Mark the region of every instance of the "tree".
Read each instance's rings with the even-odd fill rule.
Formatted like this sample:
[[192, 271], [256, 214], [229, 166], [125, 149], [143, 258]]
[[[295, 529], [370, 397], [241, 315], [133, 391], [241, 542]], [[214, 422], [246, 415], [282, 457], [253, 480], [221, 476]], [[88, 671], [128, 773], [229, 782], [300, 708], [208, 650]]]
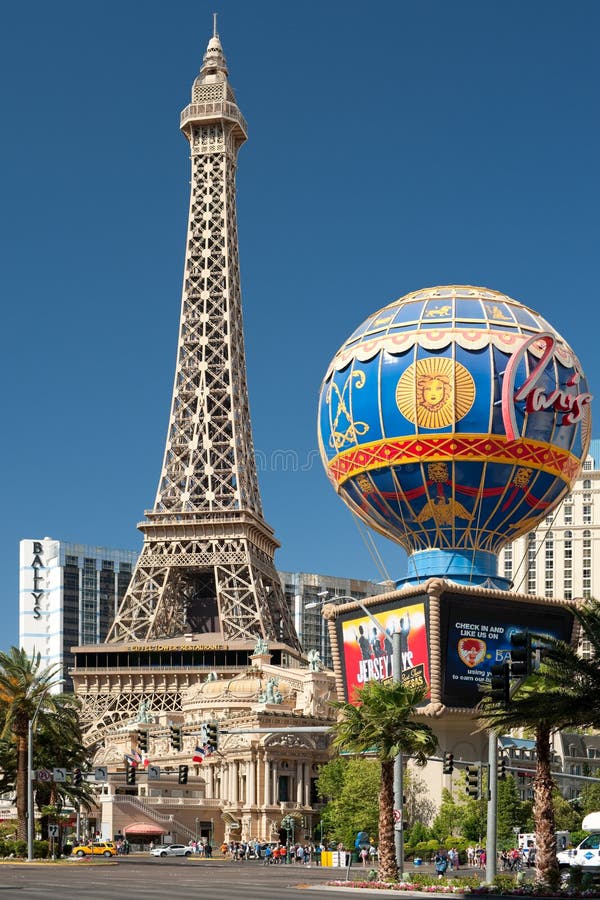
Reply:
[[418, 706], [425, 698], [427, 689], [421, 686], [415, 687], [406, 685], [401, 682], [385, 683], [373, 680], [356, 692], [358, 704], [341, 702], [332, 703], [340, 711], [340, 716], [333, 728], [335, 746], [352, 753], [375, 753], [381, 764], [381, 784], [379, 796], [379, 873], [383, 880], [397, 880], [399, 874], [395, 853], [393, 810], [394, 806], [394, 760], [399, 753], [409, 754], [419, 766], [424, 766], [438, 744], [437, 738], [429, 725], [413, 720]]
[[49, 724], [51, 716], [60, 716], [61, 711], [69, 702], [61, 699], [64, 695], [51, 694], [51, 690], [60, 683], [58, 665], [42, 669], [40, 653], [30, 658], [23, 649], [12, 647], [8, 653], [0, 650], [0, 714], [2, 725], [0, 740], [10, 736], [16, 745], [15, 799], [18, 819], [18, 839], [27, 839], [27, 792], [28, 736], [29, 722], [37, 715], [39, 723]]
[[534, 782], [534, 814], [536, 838], [536, 880], [552, 886], [558, 881], [559, 874], [556, 856], [554, 811], [552, 802], [553, 782], [551, 768], [551, 734], [558, 729], [600, 728], [600, 707], [595, 701], [600, 691], [600, 604], [595, 600], [589, 600], [580, 606], [572, 609], [579, 626], [582, 638], [592, 647], [591, 657], [582, 658], [575, 647], [561, 640], [542, 634], [531, 634], [533, 646], [540, 649], [541, 665], [518, 688], [508, 705], [493, 700], [488, 692], [479, 705], [481, 722], [498, 732], [524, 726], [533, 728], [536, 736], [537, 761]]
[[374, 758], [351, 757], [333, 760], [322, 768], [317, 783], [317, 790], [321, 796], [326, 796], [330, 799], [322, 813], [323, 827], [328, 838], [342, 843], [347, 847], [353, 847], [358, 831], [365, 831], [371, 836], [376, 837], [377, 833], [379, 812], [378, 801], [378, 793], [381, 782], [380, 762]]
[[451, 792], [447, 788], [442, 789], [441, 803], [439, 809], [431, 827], [432, 836], [436, 839], [441, 846], [449, 836], [462, 834], [462, 825], [464, 813], [464, 804], [458, 803]]
[[499, 780], [497, 788], [497, 838], [498, 846], [503, 849], [509, 849], [516, 846], [515, 829], [522, 831], [528, 830], [524, 826], [530, 814], [531, 804], [521, 802], [514, 777], [509, 774], [505, 780]]

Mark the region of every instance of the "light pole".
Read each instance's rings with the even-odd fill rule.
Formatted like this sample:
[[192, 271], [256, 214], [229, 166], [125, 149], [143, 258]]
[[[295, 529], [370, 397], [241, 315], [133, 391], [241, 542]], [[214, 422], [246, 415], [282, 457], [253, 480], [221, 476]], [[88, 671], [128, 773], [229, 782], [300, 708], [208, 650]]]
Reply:
[[[400, 750], [394, 758], [394, 809], [399, 811], [400, 816], [399, 821], [395, 822], [395, 847], [396, 863], [401, 876], [404, 868], [403, 815], [403, 756]], [[396, 629], [392, 634], [392, 659], [393, 681], [400, 682], [402, 670], [401, 647], [401, 632]], [[368, 617], [372, 624], [384, 637], [389, 637], [379, 621], [360, 601], [349, 595], [331, 596], [331, 600], [338, 603], [344, 600], [348, 600], [357, 604], [364, 614]], [[312, 603], [306, 604], [306, 609], [323, 604], [330, 593], [327, 589], [316, 594], [324, 599], [319, 603]]]
[[41, 707], [46, 695], [51, 688], [65, 682], [63, 678], [48, 685], [41, 695], [34, 713], [28, 722], [27, 785], [27, 861], [33, 861], [34, 857], [34, 814], [33, 791], [33, 739], [35, 724]]

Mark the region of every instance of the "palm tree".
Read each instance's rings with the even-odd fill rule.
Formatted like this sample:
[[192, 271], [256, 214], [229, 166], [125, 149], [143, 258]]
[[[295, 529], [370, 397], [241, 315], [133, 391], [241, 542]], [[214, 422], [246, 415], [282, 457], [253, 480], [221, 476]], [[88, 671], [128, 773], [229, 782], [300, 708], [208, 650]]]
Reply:
[[412, 721], [417, 707], [426, 697], [427, 688], [405, 686], [402, 682], [384, 683], [373, 680], [356, 692], [357, 703], [336, 702], [332, 705], [340, 711], [339, 719], [333, 727], [335, 747], [354, 753], [375, 753], [381, 762], [381, 786], [379, 796], [379, 873], [382, 880], [396, 881], [399, 875], [395, 852], [393, 811], [394, 807], [394, 760], [400, 752], [410, 755], [419, 766], [424, 766], [438, 744], [437, 738], [428, 724]]
[[56, 695], [50, 693], [51, 689], [60, 683], [58, 664], [42, 670], [40, 653], [30, 658], [23, 649], [12, 647], [8, 653], [0, 650], [0, 712], [2, 727], [0, 738], [4, 739], [10, 735], [16, 743], [17, 759], [15, 787], [18, 824], [17, 836], [24, 841], [27, 837], [27, 793], [28, 739], [29, 723], [37, 714], [43, 720], [52, 713], [59, 714], [61, 707]]
[[521, 684], [507, 706], [486, 695], [479, 705], [480, 718], [486, 726], [498, 732], [524, 727], [534, 729], [536, 736], [537, 761], [534, 782], [534, 816], [536, 836], [536, 879], [549, 885], [558, 880], [552, 795], [553, 783], [551, 768], [551, 737], [553, 732], [563, 729], [600, 727], [600, 708], [595, 701], [600, 691], [600, 602], [588, 599], [584, 604], [573, 609], [582, 639], [590, 643], [592, 651], [591, 657], [582, 658], [576, 647], [558, 639], [541, 634], [532, 634], [533, 645], [540, 648], [541, 660], [540, 667]]

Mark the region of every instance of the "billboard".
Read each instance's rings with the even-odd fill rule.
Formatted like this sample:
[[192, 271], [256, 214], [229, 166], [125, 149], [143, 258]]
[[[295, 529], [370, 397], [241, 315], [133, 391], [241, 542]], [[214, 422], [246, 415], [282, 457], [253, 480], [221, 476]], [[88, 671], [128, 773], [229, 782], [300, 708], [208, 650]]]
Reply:
[[511, 647], [510, 639], [511, 633], [529, 630], [539, 634], [546, 634], [567, 641], [571, 638], [573, 616], [569, 609], [565, 607], [511, 601], [507, 599], [489, 600], [444, 593], [441, 607], [441, 634], [445, 636], [445, 651], [442, 655], [444, 669], [442, 673], [442, 702], [448, 706], [473, 708], [482, 698], [481, 686], [489, 684], [491, 679], [491, 666], [509, 660]]
[[[356, 690], [362, 688], [369, 681], [375, 679], [380, 681], [393, 678], [392, 635], [397, 629], [400, 633], [400, 646], [402, 671], [401, 676], [403, 681], [429, 685], [430, 681], [429, 672], [427, 619], [428, 596], [412, 597], [408, 602], [391, 601], [381, 606], [370, 606], [368, 611], [356, 610], [340, 615], [337, 620], [337, 631], [346, 699], [354, 703]], [[383, 634], [376, 623], [383, 629]]]

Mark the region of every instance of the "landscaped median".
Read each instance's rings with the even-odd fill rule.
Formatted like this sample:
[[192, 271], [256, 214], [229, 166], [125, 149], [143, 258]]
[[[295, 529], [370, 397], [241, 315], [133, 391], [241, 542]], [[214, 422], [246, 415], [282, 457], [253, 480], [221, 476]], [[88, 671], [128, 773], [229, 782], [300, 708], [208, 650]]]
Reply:
[[511, 875], [498, 875], [492, 884], [482, 883], [477, 876], [471, 875], [460, 878], [439, 879], [435, 876], [417, 875], [404, 876], [404, 880], [397, 882], [378, 881], [376, 870], [370, 870], [366, 878], [359, 880], [334, 880], [325, 882], [329, 886], [399, 892], [417, 892], [433, 894], [470, 894], [478, 896], [492, 895], [494, 896], [554, 898], [600, 898], [600, 885], [584, 884], [564, 884], [554, 890], [534, 882], [524, 883]]

